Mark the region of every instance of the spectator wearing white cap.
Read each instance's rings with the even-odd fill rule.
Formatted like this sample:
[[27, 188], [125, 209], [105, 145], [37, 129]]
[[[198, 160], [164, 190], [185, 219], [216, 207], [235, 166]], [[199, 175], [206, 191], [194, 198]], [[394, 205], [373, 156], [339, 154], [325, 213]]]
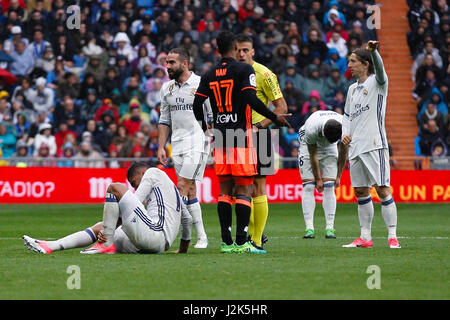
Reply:
[[75, 167], [80, 168], [104, 168], [105, 166], [102, 155], [98, 152], [94, 150], [90, 142], [85, 140], [86, 141], [81, 142], [79, 151], [76, 154], [74, 158], [75, 162]]
[[55, 138], [52, 134], [52, 125], [49, 123], [41, 123], [39, 126], [38, 133], [35, 138], [34, 143], [34, 150], [33, 155], [36, 156], [38, 155], [41, 144], [44, 143], [49, 147], [49, 153], [52, 157], [56, 155], [57, 147], [56, 143]]
[[54, 108], [53, 101], [54, 103], [54, 91], [48, 87], [46, 87], [46, 79], [40, 76], [36, 81], [36, 95], [32, 101], [34, 110], [39, 113], [39, 112], [44, 111], [48, 113], [52, 113]]
[[130, 40], [127, 34], [123, 32], [118, 32], [114, 38], [114, 42], [117, 46], [117, 51], [118, 55], [123, 55], [127, 57], [129, 64], [135, 58], [135, 54], [133, 49], [130, 44]]
[[15, 50], [15, 44], [20, 40], [24, 42], [27, 47], [29, 43], [29, 41], [27, 38], [22, 36], [22, 30], [20, 26], [13, 26], [10, 31], [11, 37], [5, 40], [3, 44], [3, 49], [6, 53], [11, 54], [16, 51]]

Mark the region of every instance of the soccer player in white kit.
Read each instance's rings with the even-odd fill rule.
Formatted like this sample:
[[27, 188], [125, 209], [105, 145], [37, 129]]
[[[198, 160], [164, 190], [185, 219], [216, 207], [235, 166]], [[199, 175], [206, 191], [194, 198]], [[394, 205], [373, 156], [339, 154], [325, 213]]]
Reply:
[[351, 181], [358, 201], [358, 213], [361, 230], [360, 237], [344, 247], [372, 247], [371, 226], [374, 213], [374, 209], [370, 192], [370, 187], [374, 186], [381, 201], [381, 212], [388, 230], [388, 244], [390, 248], [401, 248], [396, 236], [397, 218], [397, 209], [390, 190], [390, 171], [388, 147], [385, 128], [385, 117], [388, 88], [388, 78], [380, 55], [377, 50], [379, 41], [369, 41], [365, 49], [357, 49], [350, 55], [348, 64], [353, 76], [359, 80], [349, 87], [344, 111], [342, 144], [349, 145], [349, 156]]
[[336, 239], [334, 225], [336, 206], [335, 186], [339, 186], [342, 169], [338, 172], [338, 161], [345, 163], [347, 154], [347, 146], [340, 146], [338, 155], [337, 141], [341, 138], [342, 132], [342, 115], [332, 111], [316, 111], [308, 118], [303, 126], [299, 130], [299, 150], [298, 163], [303, 185], [302, 204], [302, 209], [305, 221], [306, 229], [304, 239], [315, 238], [315, 234], [313, 222], [315, 206], [315, 200], [314, 191], [316, 187], [319, 192], [323, 192], [324, 196], [322, 204], [325, 214], [326, 224], [325, 237], [329, 239]]
[[[156, 168], [151, 168], [145, 162], [139, 162], [131, 165], [127, 173], [127, 178], [132, 187], [136, 189], [135, 193], [131, 192], [126, 185], [119, 183], [113, 183], [109, 185], [105, 199], [103, 215], [103, 221], [83, 230], [54, 241], [37, 240], [25, 235], [23, 237], [25, 245], [28, 249], [39, 253], [48, 254], [55, 251], [84, 247], [98, 240], [97, 244], [80, 252], [85, 254], [116, 253], [162, 253], [168, 250], [177, 236], [181, 224], [182, 233], [178, 253], [187, 253], [191, 236], [191, 230], [192, 218], [183, 204], [177, 188], [164, 171]], [[116, 228], [120, 216], [123, 225]]]
[[[167, 164], [167, 155], [164, 147], [171, 131], [172, 157], [178, 180], [177, 185], [183, 200], [191, 214], [198, 239], [195, 248], [206, 248], [208, 243], [203, 224], [201, 208], [196, 195], [196, 180], [202, 180], [209, 153], [209, 140], [196, 120], [192, 108], [195, 93], [200, 82], [200, 77], [189, 70], [189, 54], [186, 50], [179, 48], [171, 49], [166, 58], [168, 75], [172, 80], [165, 83], [160, 90], [161, 104], [161, 114], [158, 127], [158, 150], [157, 155], [160, 162], [165, 165]], [[205, 114], [212, 116], [209, 100], [204, 103]]]

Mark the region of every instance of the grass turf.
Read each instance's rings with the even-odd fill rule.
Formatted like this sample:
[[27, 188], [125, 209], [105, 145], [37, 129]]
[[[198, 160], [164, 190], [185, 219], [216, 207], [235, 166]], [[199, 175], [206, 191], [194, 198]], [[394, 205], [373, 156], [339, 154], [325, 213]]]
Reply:
[[[449, 204], [398, 204], [399, 221], [398, 236], [403, 249], [397, 250], [387, 248], [387, 233], [380, 211], [380, 205], [376, 204], [372, 233], [374, 240], [374, 248], [341, 248], [342, 244], [350, 243], [360, 233], [355, 204], [338, 204], [335, 227], [338, 239], [324, 239], [324, 218], [321, 206], [317, 205], [315, 217], [316, 239], [303, 239], [304, 223], [300, 205], [284, 204], [270, 204], [270, 213], [265, 233], [269, 236], [269, 241], [265, 247], [269, 253], [265, 255], [219, 254], [220, 234], [215, 205], [202, 205], [205, 227], [209, 237], [209, 247], [205, 249], [191, 249], [188, 255], [177, 255], [168, 253], [157, 255], [81, 255], [78, 249], [55, 252], [49, 255], [39, 255], [26, 249], [21, 238], [23, 234], [42, 239], [59, 238], [89, 226], [101, 219], [102, 205], [0, 205], [0, 299], [232, 299], [257, 299], [449, 299]], [[81, 290], [68, 290], [67, 285], [67, 268], [72, 265], [79, 266], [81, 274]], [[366, 283], [371, 274], [365, 272], [370, 265], [378, 265], [381, 271], [381, 289], [369, 290]], [[178, 248], [178, 238], [171, 249]]]

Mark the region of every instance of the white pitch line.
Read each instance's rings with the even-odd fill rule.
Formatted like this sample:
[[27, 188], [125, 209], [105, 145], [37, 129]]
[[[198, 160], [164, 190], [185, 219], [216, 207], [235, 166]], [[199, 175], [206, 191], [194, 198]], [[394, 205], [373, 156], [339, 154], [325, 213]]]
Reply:
[[[0, 240], [23, 240], [22, 237], [17, 238], [13, 237], [0, 237]], [[40, 238], [42, 239], [38, 239], [41, 240], [56, 240], [59, 238]]]
[[[429, 239], [444, 240], [448, 240], [449, 238], [450, 237], [442, 236], [421, 236], [413, 237], [401, 236], [396, 237], [399, 239]], [[269, 240], [272, 239], [303, 239], [303, 237], [301, 236], [269, 236]], [[24, 240], [20, 237], [21, 238], [10, 237], [0, 237], [0, 241], [3, 240]], [[356, 237], [339, 237], [338, 235], [337, 239], [353, 239]], [[57, 238], [42, 238], [39, 240], [57, 240]], [[372, 237], [372, 239], [387, 239], [387, 237]], [[213, 239], [220, 239], [218, 238], [212, 237], [208, 237], [208, 238]]]
[[[399, 236], [396, 238], [401, 239], [431, 239], [444, 240], [448, 240], [449, 238], [450, 237], [440, 236], [435, 237], [431, 236], [423, 236], [413, 237]], [[301, 236], [295, 236], [279, 237], [275, 236], [273, 237], [269, 237], [269, 239], [280, 239], [284, 238], [293, 239], [303, 239], [303, 237]], [[357, 237], [343, 237], [337, 236], [337, 239], [354, 239]], [[372, 237], [372, 239], [387, 239], [387, 237]]]

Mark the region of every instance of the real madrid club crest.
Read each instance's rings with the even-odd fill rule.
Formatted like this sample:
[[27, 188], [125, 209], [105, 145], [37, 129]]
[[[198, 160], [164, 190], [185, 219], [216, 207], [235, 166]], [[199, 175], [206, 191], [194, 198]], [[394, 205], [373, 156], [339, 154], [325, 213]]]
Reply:
[[196, 88], [192, 88], [191, 91], [191, 95], [195, 96], [195, 95], [197, 89]]
[[365, 88], [364, 87], [363, 94], [365, 96], [367, 96], [368, 92], [369, 91]]
[[170, 84], [168, 90], [169, 88], [169, 94], [172, 95], [173, 94], [174, 84], [175, 83], [172, 83]]

